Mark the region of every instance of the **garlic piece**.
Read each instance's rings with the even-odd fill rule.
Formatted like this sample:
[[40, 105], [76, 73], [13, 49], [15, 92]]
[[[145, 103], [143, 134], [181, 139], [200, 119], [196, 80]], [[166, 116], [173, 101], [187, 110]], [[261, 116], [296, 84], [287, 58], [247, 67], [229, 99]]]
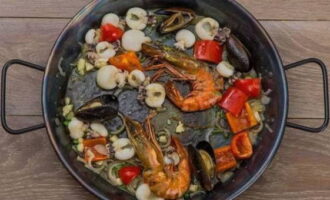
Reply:
[[95, 67], [100, 68], [101, 68], [107, 65], [108, 63], [108, 59], [102, 58], [98, 58], [95, 62]]
[[96, 51], [98, 55], [102, 58], [107, 59], [107, 60], [112, 57], [115, 56], [116, 52], [113, 45], [108, 42], [104, 41], [99, 43], [96, 45]]
[[145, 80], [146, 79], [144, 73], [142, 71], [138, 70], [133, 70], [128, 76], [128, 82], [131, 86], [135, 87], [139, 87]]
[[126, 20], [126, 24], [132, 29], [138, 30], [142, 30], [146, 27], [148, 20], [147, 12], [143, 9], [141, 8], [136, 7], [129, 9], [127, 12], [125, 20]]
[[102, 24], [101, 22], [102, 25], [111, 24], [114, 26], [118, 27], [120, 19], [119, 19], [118, 15], [117, 15], [113, 13], [109, 13], [105, 15], [104, 16], [102, 20]]
[[88, 44], [96, 44], [99, 40], [99, 35], [98, 31], [94, 29], [91, 29], [86, 33], [85, 38], [85, 42]]
[[146, 95], [147, 97], [145, 99], [146, 104], [150, 107], [156, 108], [161, 107], [165, 100], [166, 92], [165, 94], [165, 89], [162, 84], [157, 83], [153, 83], [146, 86]]
[[184, 125], [180, 120], [179, 123], [176, 128], [176, 133], [183, 133], [185, 130]]
[[117, 85], [115, 77], [116, 77], [119, 71], [115, 66], [111, 65], [108, 65], [103, 67], [97, 71], [96, 81], [99, 87], [100, 87], [103, 89], [109, 90], [114, 89]]
[[213, 40], [218, 31], [219, 27], [219, 24], [215, 19], [211, 18], [205, 18], [201, 20], [196, 24], [195, 29], [196, 33], [200, 39], [205, 40]]
[[68, 125], [68, 128], [70, 133], [70, 137], [73, 139], [78, 139], [83, 137], [84, 136], [84, 132], [86, 129], [86, 125], [81, 121], [76, 118], [73, 118]]
[[104, 125], [100, 123], [93, 123], [90, 125], [92, 130], [98, 134], [103, 137], [107, 137], [108, 135], [108, 131]]
[[121, 138], [117, 140], [116, 140], [112, 145], [115, 151], [115, 158], [119, 160], [127, 160], [131, 158], [135, 155], [135, 151], [133, 146], [131, 144], [128, 138]]
[[219, 63], [216, 68], [219, 74], [222, 76], [227, 78], [231, 77], [234, 73], [234, 68], [230, 63], [226, 61], [223, 61]]
[[121, 72], [116, 75], [116, 82], [118, 87], [121, 88], [125, 86], [127, 78], [128, 78], [128, 72], [126, 71], [122, 72]]
[[80, 58], [78, 61], [77, 68], [77, 70], [80, 75], [84, 75], [85, 74], [86, 60], [84, 58]]
[[139, 185], [135, 193], [137, 199], [140, 200], [165, 200], [162, 198], [158, 197], [151, 192], [150, 188], [147, 184], [143, 183], [144, 184]]
[[176, 34], [176, 38], [177, 43], [173, 44], [179, 49], [184, 50], [187, 48], [191, 48], [194, 44], [196, 40], [195, 35], [190, 31], [186, 29], [182, 29]]
[[134, 51], [136, 52], [141, 50], [142, 48], [142, 43], [151, 41], [150, 37], [145, 36], [145, 33], [141, 31], [137, 30], [129, 30], [124, 33], [122, 39], [122, 46], [125, 50], [130, 51]]

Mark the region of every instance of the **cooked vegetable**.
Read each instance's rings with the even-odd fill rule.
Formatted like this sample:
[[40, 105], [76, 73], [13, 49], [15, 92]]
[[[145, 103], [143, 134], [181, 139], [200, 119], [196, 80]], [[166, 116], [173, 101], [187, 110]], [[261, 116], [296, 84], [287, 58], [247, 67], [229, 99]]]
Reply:
[[191, 31], [184, 29], [183, 29], [178, 32], [177, 33], [175, 38], [177, 42], [173, 45], [176, 45], [174, 46], [181, 50], [186, 50], [184, 49], [190, 48], [194, 45], [196, 40], [195, 36]]
[[109, 24], [102, 25], [101, 28], [101, 41], [115, 42], [116, 41], [121, 39], [124, 33], [124, 31], [120, 28], [119, 28], [112, 24], [108, 23]]
[[241, 79], [237, 80], [234, 82], [234, 86], [242, 91], [247, 95], [252, 98], [256, 98], [260, 96], [261, 92], [261, 79], [259, 78], [248, 78], [246, 79]]
[[217, 66], [217, 70], [220, 75], [227, 78], [231, 77], [234, 73], [234, 68], [229, 62], [225, 61], [221, 61]]
[[184, 125], [180, 120], [176, 128], [176, 133], [183, 133], [185, 130]]
[[128, 82], [131, 86], [136, 87], [140, 87], [138, 86], [142, 85], [146, 78], [145, 77], [144, 73], [142, 71], [138, 70], [135, 70], [131, 71], [131, 72], [128, 77]]
[[138, 30], [142, 30], [146, 27], [148, 20], [147, 13], [144, 9], [136, 7], [132, 8], [131, 8], [127, 11], [126, 18], [126, 24], [132, 29]]
[[195, 30], [199, 38], [203, 40], [213, 40], [217, 33], [219, 28], [219, 23], [215, 20], [212, 18], [204, 18], [197, 23], [195, 27]]
[[242, 131], [246, 130], [255, 126], [258, 124], [258, 121], [256, 120], [254, 111], [251, 108], [248, 102], [246, 102], [242, 111], [237, 117], [230, 113], [226, 113], [227, 120], [233, 133], [238, 133]]
[[154, 108], [161, 107], [165, 100], [165, 96], [166, 96], [164, 87], [161, 84], [157, 83], [153, 83], [146, 86], [146, 96], [145, 101], [147, 105]]
[[100, 123], [93, 123], [90, 125], [92, 130], [98, 134], [103, 137], [107, 137], [108, 135], [108, 131], [104, 125]]
[[113, 185], [118, 186], [123, 184], [120, 178], [119, 179], [118, 171], [123, 165], [123, 163], [121, 162], [114, 162], [109, 165], [108, 173], [108, 177], [110, 181]]
[[221, 173], [234, 168], [237, 166], [237, 163], [235, 158], [233, 154], [230, 146], [226, 146], [222, 147], [215, 149], [216, 165], [216, 171]]
[[200, 60], [206, 61], [214, 63], [218, 63], [221, 61], [222, 57], [222, 46], [220, 46], [218, 42], [210, 40], [200, 40], [196, 42], [194, 50], [194, 57]]
[[119, 15], [117, 15], [113, 13], [109, 13], [105, 15], [104, 16], [102, 19], [102, 23], [101, 23], [102, 25], [111, 24], [116, 27], [120, 26], [119, 25], [119, 22], [120, 20], [118, 16]]
[[233, 136], [231, 143], [231, 148], [234, 155], [237, 159], [246, 159], [251, 157], [253, 153], [253, 150], [251, 142], [247, 132], [242, 132]]
[[142, 69], [142, 67], [140, 61], [135, 52], [130, 51], [114, 57], [110, 58], [109, 62], [113, 65], [120, 69], [130, 72], [136, 69], [141, 71]]
[[77, 70], [80, 75], [84, 75], [85, 74], [86, 60], [84, 58], [80, 58], [78, 61], [77, 66]]
[[130, 140], [126, 138], [121, 138], [117, 140], [112, 144], [112, 145], [115, 151], [115, 158], [119, 160], [127, 160], [131, 158], [135, 155], [135, 151], [132, 145], [131, 144]]
[[[85, 159], [87, 163], [90, 160], [95, 162], [96, 161], [100, 161], [105, 160], [109, 158], [109, 154], [105, 146], [107, 143], [106, 138], [104, 137], [98, 137], [100, 138], [89, 139], [85, 139], [83, 142], [85, 149]], [[92, 156], [92, 160], [91, 158]]]
[[125, 185], [126, 185], [130, 184], [133, 180], [134, 179], [141, 173], [141, 168], [137, 166], [124, 166], [126, 167], [122, 167], [118, 172], [120, 178]]
[[85, 124], [81, 121], [76, 118], [73, 118], [68, 125], [68, 128], [70, 133], [70, 137], [73, 139], [78, 139], [83, 137], [84, 136], [84, 132], [86, 129], [87, 128]]
[[115, 88], [116, 86], [117, 88], [117, 83], [115, 78], [119, 72], [119, 71], [115, 66], [111, 65], [106, 65], [108, 66], [103, 67], [97, 71], [96, 81], [99, 87], [100, 87], [103, 89], [110, 90]]
[[219, 103], [219, 106], [229, 112], [235, 116], [238, 116], [241, 112], [243, 108], [246, 101], [247, 101], [248, 97], [245, 93], [238, 89], [234, 87], [230, 87], [232, 88], [227, 89], [224, 94], [222, 98]]
[[143, 43], [152, 41], [151, 40], [150, 37], [145, 36], [145, 33], [141, 31], [137, 30], [130, 30], [125, 32], [122, 38], [122, 45], [125, 50], [129, 51], [133, 51], [137, 52], [141, 50], [142, 46]]

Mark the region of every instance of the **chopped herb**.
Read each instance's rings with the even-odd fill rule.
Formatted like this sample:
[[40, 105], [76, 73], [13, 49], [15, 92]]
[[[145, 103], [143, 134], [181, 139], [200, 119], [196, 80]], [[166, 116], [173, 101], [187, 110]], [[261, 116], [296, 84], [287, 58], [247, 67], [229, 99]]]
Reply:
[[69, 120], [65, 120], [63, 123], [64, 126], [68, 127], [68, 126], [70, 122]]

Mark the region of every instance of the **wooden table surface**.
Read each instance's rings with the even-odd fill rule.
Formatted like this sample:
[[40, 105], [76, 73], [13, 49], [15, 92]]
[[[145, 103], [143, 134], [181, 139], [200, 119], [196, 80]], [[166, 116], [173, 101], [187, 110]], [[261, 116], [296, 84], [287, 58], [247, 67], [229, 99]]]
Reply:
[[[0, 200], [78, 199], [83, 200], [91, 200], [96, 198], [79, 185], [68, 173], [57, 158], [49, 142], [45, 129], [19, 136], [13, 136], [6, 134], [4, 130], [0, 128]], [[280, 148], [271, 165], [257, 182], [247, 191], [238, 199], [330, 199], [330, 128], [320, 134], [313, 134], [287, 128]], [[271, 36], [277, 46], [285, 64], [311, 57], [316, 57], [321, 59], [330, 66], [330, 0], [238, 0], [258, 18]], [[45, 65], [52, 46], [64, 26], [77, 11], [89, 2], [88, 0], [0, 0], [0, 63], [1, 67], [9, 59], [18, 58], [38, 64]], [[323, 114], [323, 97], [320, 70], [314, 65], [307, 66], [287, 72], [289, 87], [290, 99], [289, 120], [308, 125], [316, 126], [321, 123]], [[42, 121], [41, 115], [40, 96], [42, 73], [17, 67], [10, 70], [8, 80], [7, 111], [11, 126], [20, 127]]]

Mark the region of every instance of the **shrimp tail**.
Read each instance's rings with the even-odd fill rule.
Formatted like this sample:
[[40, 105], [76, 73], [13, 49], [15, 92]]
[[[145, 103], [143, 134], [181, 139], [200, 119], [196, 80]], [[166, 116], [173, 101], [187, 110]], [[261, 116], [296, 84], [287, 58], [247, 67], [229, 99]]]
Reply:
[[171, 101], [172, 102], [178, 107], [182, 107], [182, 104], [184, 100], [184, 98], [181, 94], [180, 92], [175, 85], [173, 81], [169, 81], [165, 84], [165, 88], [167, 96]]

